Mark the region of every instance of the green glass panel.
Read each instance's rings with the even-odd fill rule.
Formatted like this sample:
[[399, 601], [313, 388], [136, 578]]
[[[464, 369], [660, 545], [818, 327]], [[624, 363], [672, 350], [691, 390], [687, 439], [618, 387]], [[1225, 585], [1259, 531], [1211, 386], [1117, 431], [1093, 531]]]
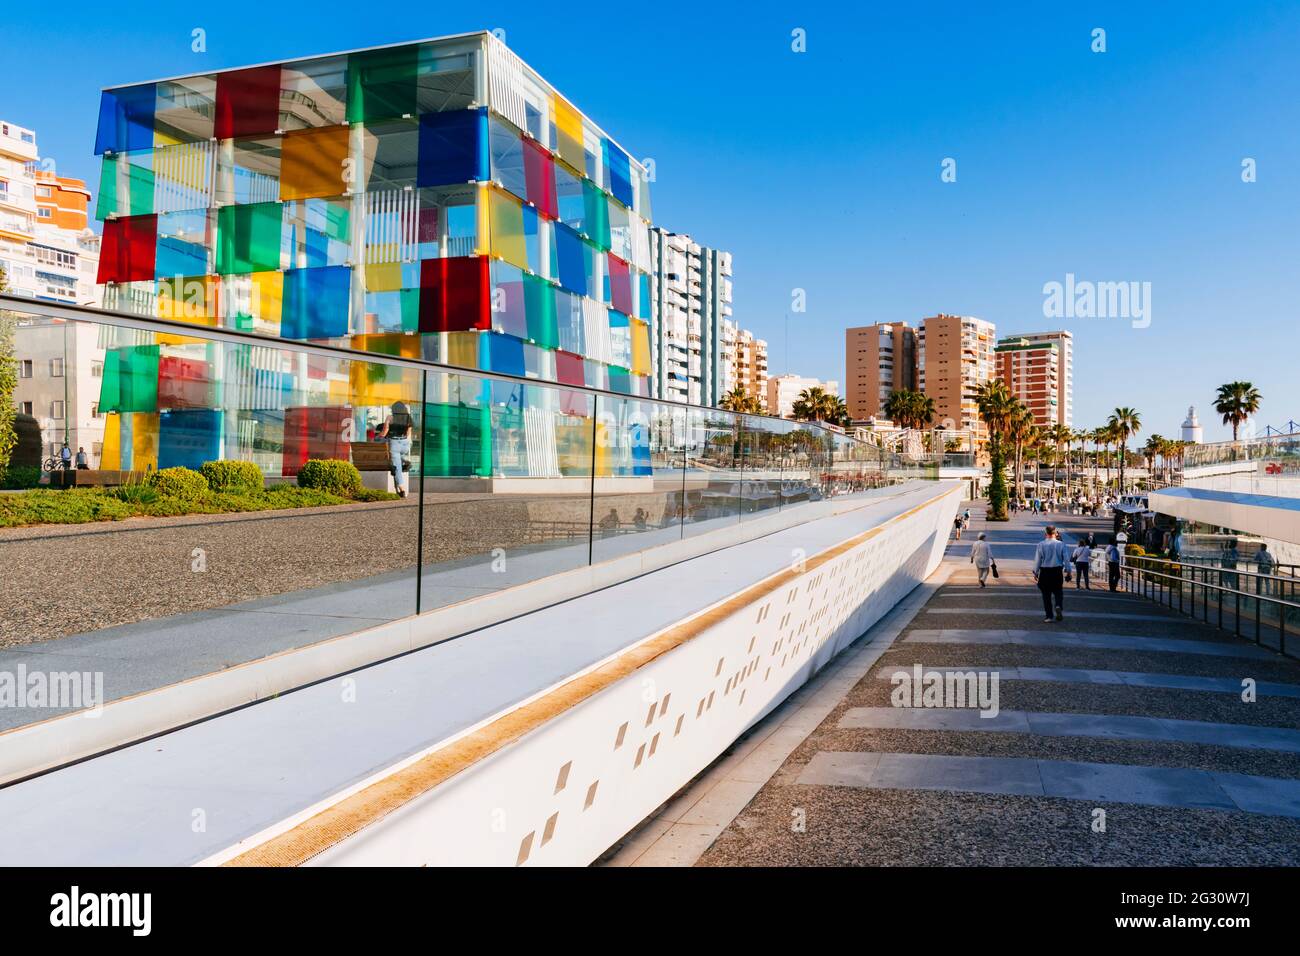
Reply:
[[100, 409], [105, 412], [156, 412], [159, 368], [159, 346], [146, 346], [122, 347], [106, 351], [101, 388]]
[[438, 477], [463, 476], [491, 477], [492, 454], [490, 409], [483, 407], [455, 406], [440, 404], [426, 404], [422, 465], [424, 475]]
[[221, 274], [236, 274], [279, 270], [281, 254], [281, 207], [279, 203], [260, 203], [262, 204], [225, 206], [219, 210], [218, 227], [217, 272]]
[[606, 251], [610, 250], [610, 237], [607, 200], [604, 192], [588, 180], [583, 180], [584, 216], [583, 231], [591, 241], [598, 245], [601, 250]]
[[553, 286], [538, 276], [527, 274], [523, 275], [528, 336], [538, 345], [550, 349], [558, 349], [558, 333]]
[[134, 163], [130, 154], [105, 155], [102, 159], [99, 196], [96, 205], [95, 218], [101, 222], [113, 216], [127, 216], [146, 215], [154, 212], [154, 172], [147, 164], [152, 161], [152, 153], [144, 155], [136, 154]]
[[348, 59], [348, 88], [347, 119], [349, 123], [368, 122], [417, 115], [417, 74], [419, 63], [419, 46], [409, 46], [351, 54]]

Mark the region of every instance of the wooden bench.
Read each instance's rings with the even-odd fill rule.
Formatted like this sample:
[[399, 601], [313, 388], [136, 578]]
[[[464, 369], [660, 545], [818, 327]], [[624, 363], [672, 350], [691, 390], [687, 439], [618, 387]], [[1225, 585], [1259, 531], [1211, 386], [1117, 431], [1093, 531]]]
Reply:
[[144, 483], [150, 472], [135, 470], [128, 471], [118, 470], [72, 469], [67, 470], [58, 469], [50, 473], [50, 480], [49, 484], [51, 488], [94, 487], [110, 487]]
[[382, 442], [350, 442], [352, 464], [361, 472], [391, 472], [392, 464], [389, 443]]

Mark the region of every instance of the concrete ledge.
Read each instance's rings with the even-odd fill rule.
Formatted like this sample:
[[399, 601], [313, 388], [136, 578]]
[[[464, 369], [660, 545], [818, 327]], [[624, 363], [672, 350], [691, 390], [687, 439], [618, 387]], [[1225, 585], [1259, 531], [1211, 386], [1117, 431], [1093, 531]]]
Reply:
[[239, 707], [425, 647], [709, 553], [828, 516], [851, 512], [928, 484], [919, 482], [883, 489], [877, 494], [846, 496], [737, 520], [735, 525], [575, 569], [406, 618], [287, 651], [108, 703], [97, 711], [67, 714], [0, 733], [0, 784], [9, 783]]

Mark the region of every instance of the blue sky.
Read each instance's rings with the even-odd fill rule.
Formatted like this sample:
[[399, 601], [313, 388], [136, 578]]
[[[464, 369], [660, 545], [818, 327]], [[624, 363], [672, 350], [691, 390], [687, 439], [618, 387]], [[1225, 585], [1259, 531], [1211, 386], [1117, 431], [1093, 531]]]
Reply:
[[[952, 311], [993, 320], [1002, 334], [1063, 325], [1075, 333], [1075, 424], [1094, 426], [1118, 403], [1138, 407], [1148, 432], [1174, 436], [1189, 404], [1197, 404], [1211, 439], [1227, 435], [1208, 409], [1216, 385], [1235, 378], [1251, 379], [1265, 396], [1260, 426], [1300, 417], [1297, 310], [1300, 293], [1300, 68], [1300, 5], [1293, 3], [1010, 4], [991, 11], [986, 4], [700, 4], [696, 5], [481, 3], [450, 13], [441, 5], [394, 2], [359, 8], [355, 3], [271, 4], [230, 0], [185, 10], [67, 0], [54, 18], [38, 4], [11, 5], [0, 41], [0, 117], [37, 129], [40, 148], [67, 176], [98, 177], [91, 149], [101, 86], [477, 29], [503, 29], [511, 46], [633, 153], [656, 161], [655, 221], [735, 253], [735, 317], [770, 342], [772, 370], [843, 380], [843, 328]], [[1042, 286], [1069, 273], [1086, 280], [1151, 282], [1151, 325], [1141, 330], [1125, 319], [1044, 319]], [[787, 316], [795, 288], [806, 290], [808, 311]], [[207, 53], [191, 52], [191, 30], [207, 31]], [[1106, 29], [1106, 53], [1092, 53], [1092, 30]], [[1257, 163], [1257, 182], [1241, 182], [1242, 159]], [[956, 183], [939, 178], [944, 158], [956, 159]], [[807, 51], [792, 52], [791, 30], [806, 30]]]

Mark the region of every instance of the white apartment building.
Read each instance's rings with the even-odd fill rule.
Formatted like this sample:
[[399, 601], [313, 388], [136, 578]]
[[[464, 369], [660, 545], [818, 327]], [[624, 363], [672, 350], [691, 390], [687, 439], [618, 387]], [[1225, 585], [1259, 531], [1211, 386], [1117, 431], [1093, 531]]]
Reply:
[[734, 353], [739, 332], [732, 318], [732, 254], [700, 245], [687, 236], [656, 227], [651, 229], [651, 270], [653, 314], [651, 325], [651, 397], [714, 407], [735, 383]]
[[[0, 120], [0, 269], [4, 270], [9, 293], [44, 301], [98, 305], [101, 297], [95, 283], [99, 257], [99, 238], [88, 226], [90, 194], [82, 181], [56, 175], [52, 170], [42, 169], [34, 131]], [[73, 450], [84, 446], [95, 465], [105, 426], [97, 406], [104, 358], [95, 326], [42, 319], [20, 320], [15, 334], [18, 380], [14, 398], [18, 411], [33, 415], [41, 425], [45, 456], [56, 455], [66, 439]]]
[[839, 383], [835, 381], [822, 381], [815, 378], [804, 377], [791, 374], [768, 377], [767, 384], [767, 413], [784, 418], [793, 418], [793, 406], [803, 391], [816, 387], [820, 387], [830, 394], [839, 396]]

